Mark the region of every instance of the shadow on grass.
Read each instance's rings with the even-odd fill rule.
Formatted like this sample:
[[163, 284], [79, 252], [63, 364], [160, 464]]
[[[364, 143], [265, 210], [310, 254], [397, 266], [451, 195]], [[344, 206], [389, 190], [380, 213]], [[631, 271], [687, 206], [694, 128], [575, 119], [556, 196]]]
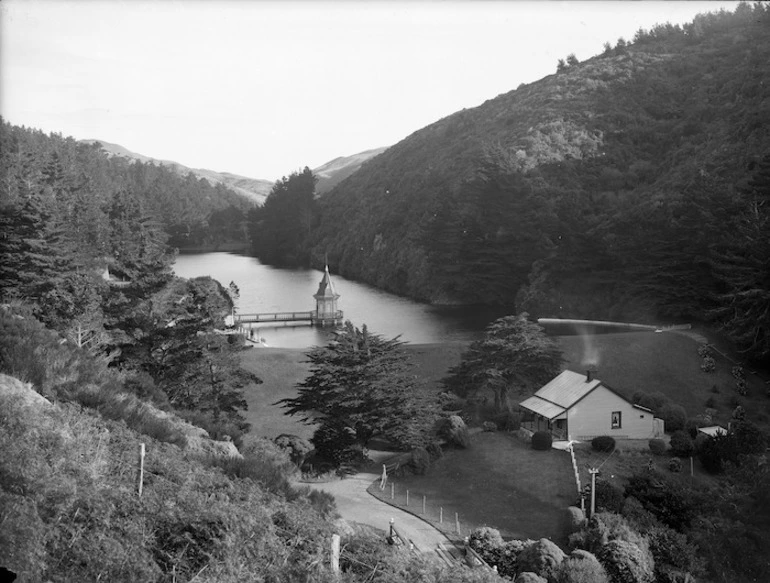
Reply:
[[[534, 539], [549, 538], [558, 544], [565, 544], [564, 528], [565, 508], [575, 503], [576, 493], [569, 455], [561, 450], [536, 451], [510, 434], [502, 433], [480, 433], [473, 436], [470, 449], [449, 451], [442, 459], [435, 462], [425, 476], [391, 477], [384, 490], [380, 490], [378, 480], [367, 490], [380, 500], [413, 514], [430, 523], [454, 540], [460, 540], [468, 535], [473, 529], [484, 526], [497, 528], [505, 538]], [[409, 490], [409, 506], [405, 499]]]

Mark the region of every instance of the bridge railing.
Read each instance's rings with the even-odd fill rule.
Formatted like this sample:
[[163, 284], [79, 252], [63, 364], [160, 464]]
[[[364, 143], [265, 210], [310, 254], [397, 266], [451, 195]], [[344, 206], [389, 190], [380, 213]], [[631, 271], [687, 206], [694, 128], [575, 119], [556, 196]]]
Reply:
[[241, 323], [277, 322], [280, 321], [311, 321], [315, 316], [315, 312], [284, 312], [270, 313], [248, 314], [240, 314], [235, 316], [235, 323]]

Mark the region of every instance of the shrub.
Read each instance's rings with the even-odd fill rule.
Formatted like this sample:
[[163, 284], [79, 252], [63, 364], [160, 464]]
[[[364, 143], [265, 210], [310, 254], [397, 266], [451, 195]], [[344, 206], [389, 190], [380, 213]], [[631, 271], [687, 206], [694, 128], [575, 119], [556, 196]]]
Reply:
[[669, 460], [668, 468], [671, 472], [676, 473], [680, 473], [683, 467], [681, 459], [678, 457], [674, 457]]
[[497, 431], [498, 427], [496, 423], [491, 421], [486, 421], [482, 423], [482, 430], [485, 432], [493, 432]]
[[584, 526], [586, 521], [584, 511], [574, 505], [567, 508], [565, 520], [565, 528], [567, 536], [568, 536], [580, 530]]
[[537, 431], [532, 436], [532, 445], [533, 449], [543, 451], [548, 450], [552, 447], [552, 443], [553, 439], [550, 432], [544, 431]]
[[547, 580], [541, 577], [534, 573], [530, 572], [521, 572], [516, 578], [516, 583], [547, 583]]
[[517, 431], [521, 425], [521, 414], [508, 411], [499, 414], [495, 416], [494, 420], [499, 430], [508, 431]]
[[442, 448], [440, 444], [436, 441], [432, 441], [427, 444], [426, 448], [432, 460], [437, 460], [442, 458], [444, 453]]
[[600, 436], [593, 438], [591, 443], [594, 450], [598, 452], [610, 452], [614, 450], [616, 443], [614, 438], [610, 436]]
[[574, 552], [562, 562], [555, 571], [552, 579], [553, 583], [608, 583], [608, 577], [604, 568], [598, 560], [593, 554], [582, 551], [584, 555], [573, 556]]
[[464, 421], [458, 415], [453, 415], [444, 419], [439, 422], [439, 435], [445, 439], [450, 444], [462, 448], [467, 448], [470, 443], [470, 439], [467, 427]]
[[718, 407], [717, 401], [716, 401], [715, 397], [711, 396], [705, 401], [705, 406], [708, 408], [714, 409]]
[[706, 344], [700, 344], [697, 350], [698, 355], [702, 358], [710, 357], [711, 356], [711, 352], [710, 347]]
[[716, 362], [714, 358], [710, 356], [704, 357], [700, 367], [701, 370], [706, 373], [711, 373], [715, 371], [716, 367]]
[[554, 543], [547, 539], [543, 538], [524, 549], [518, 556], [518, 570], [521, 572], [532, 572], [546, 579], [550, 579], [565, 557], [564, 552]]
[[684, 429], [687, 421], [687, 415], [685, 410], [682, 406], [669, 403], [663, 406], [658, 413], [660, 417], [664, 420], [666, 431], [672, 432]]
[[570, 547], [575, 549], [579, 548], [597, 554], [606, 545], [608, 541], [619, 540], [639, 545], [644, 545], [644, 538], [632, 528], [628, 521], [622, 516], [612, 513], [597, 512], [594, 516], [590, 518], [584, 530], [570, 537], [569, 541]]
[[415, 448], [412, 453], [410, 464], [416, 475], [425, 475], [430, 466], [431, 460], [430, 455], [425, 448]]
[[732, 375], [738, 380], [746, 379], [745, 378], [745, 372], [743, 367], [741, 366], [733, 366], [731, 370]]
[[307, 456], [313, 449], [312, 444], [307, 440], [296, 435], [282, 434], [275, 438], [274, 443], [280, 448], [286, 451], [293, 463], [298, 467], [302, 467]]
[[626, 518], [638, 531], [645, 532], [651, 528], [660, 525], [659, 521], [652, 513], [645, 509], [639, 500], [633, 496], [625, 498], [622, 510], [622, 516]]
[[596, 480], [596, 495], [595, 502], [597, 510], [608, 512], [619, 513], [623, 507], [624, 499], [623, 492], [619, 489], [608, 482], [604, 480]]
[[736, 381], [736, 389], [737, 393], [741, 396], [747, 396], [748, 392], [748, 388], [746, 383], [744, 379], [740, 379]]
[[439, 394], [439, 404], [442, 410], [447, 411], [459, 411], [463, 409], [466, 403], [466, 400], [453, 393], [449, 392], [443, 392]]
[[642, 473], [631, 477], [625, 489], [626, 496], [634, 496], [640, 501], [644, 508], [654, 514], [659, 521], [677, 530], [681, 530], [688, 527], [699, 511], [702, 501], [694, 492], [660, 474]]
[[684, 574], [689, 573], [697, 578], [703, 571], [703, 560], [698, 557], [698, 549], [694, 544], [690, 543], [685, 535], [665, 526], [658, 526], [648, 529], [646, 533], [649, 543], [649, 547], [655, 562], [656, 580], [664, 582], [674, 582], [686, 580]]
[[646, 546], [641, 547], [628, 541], [614, 540], [607, 543], [600, 551], [598, 558], [605, 568], [613, 583], [652, 583], [654, 579], [654, 562], [651, 554]]
[[667, 446], [666, 442], [662, 439], [651, 439], [649, 442], [649, 448], [653, 454], [658, 456], [662, 455], [666, 452]]
[[694, 443], [689, 433], [684, 430], [674, 431], [671, 437], [670, 443], [672, 454], [679, 457], [690, 457], [694, 452]]

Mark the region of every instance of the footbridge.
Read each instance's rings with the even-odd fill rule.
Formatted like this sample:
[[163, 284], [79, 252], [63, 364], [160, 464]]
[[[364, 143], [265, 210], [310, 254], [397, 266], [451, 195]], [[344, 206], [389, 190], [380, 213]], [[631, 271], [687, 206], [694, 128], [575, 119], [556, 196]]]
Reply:
[[290, 311], [263, 313], [257, 313], [237, 314], [233, 316], [234, 324], [239, 327], [246, 325], [286, 322], [292, 322], [307, 323], [312, 326], [335, 326], [343, 323], [343, 311], [337, 308], [337, 301], [340, 296], [336, 292], [330, 276], [329, 269], [326, 265], [317, 293], [313, 296], [316, 302], [316, 309], [309, 311]]

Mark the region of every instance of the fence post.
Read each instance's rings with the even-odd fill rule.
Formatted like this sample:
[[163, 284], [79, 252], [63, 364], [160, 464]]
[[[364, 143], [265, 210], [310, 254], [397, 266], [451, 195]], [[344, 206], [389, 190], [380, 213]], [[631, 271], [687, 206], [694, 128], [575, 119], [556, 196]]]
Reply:
[[138, 492], [138, 496], [140, 497], [142, 496], [143, 486], [144, 461], [145, 455], [145, 443], [140, 443], [139, 456], [139, 469]]
[[458, 536], [460, 533], [460, 529], [459, 516], [457, 512], [455, 513], [456, 525], [456, 529]]
[[391, 482], [391, 499], [394, 499], [395, 495], [395, 486], [394, 482]]
[[407, 488], [406, 493], [406, 506], [409, 506], [409, 491]]
[[423, 499], [422, 512], [424, 514], [426, 514], [426, 495], [423, 495]]
[[440, 507], [440, 523], [444, 524], [443, 523], [443, 507]]
[[331, 542], [331, 568], [332, 572], [335, 576], [339, 576], [340, 570], [339, 564], [340, 552], [340, 536], [337, 534], [333, 534]]

